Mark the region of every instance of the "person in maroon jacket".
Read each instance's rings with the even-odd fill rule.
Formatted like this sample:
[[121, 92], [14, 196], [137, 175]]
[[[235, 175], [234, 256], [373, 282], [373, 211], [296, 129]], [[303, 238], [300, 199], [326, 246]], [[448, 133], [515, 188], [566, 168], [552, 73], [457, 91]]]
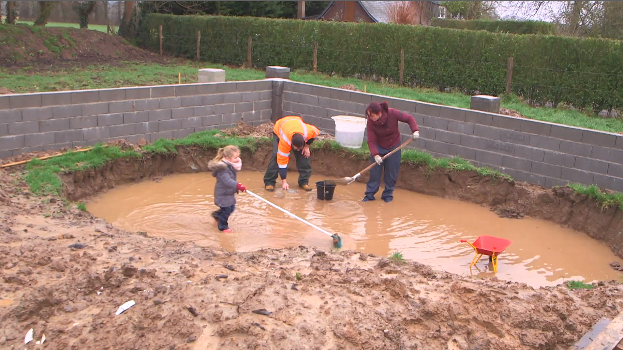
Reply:
[[367, 140], [371, 155], [371, 162], [376, 162], [379, 166], [373, 167], [370, 171], [370, 176], [363, 201], [365, 202], [375, 200], [374, 196], [378, 191], [380, 186], [381, 176], [384, 169], [384, 179], [385, 187], [381, 198], [386, 202], [392, 201], [401, 161], [401, 149], [383, 161], [381, 158], [401, 144], [401, 137], [398, 124], [399, 121], [409, 124], [412, 133], [412, 137], [415, 141], [419, 136], [419, 129], [414, 117], [393, 108], [389, 108], [387, 102], [373, 102], [366, 108], [367, 126]]

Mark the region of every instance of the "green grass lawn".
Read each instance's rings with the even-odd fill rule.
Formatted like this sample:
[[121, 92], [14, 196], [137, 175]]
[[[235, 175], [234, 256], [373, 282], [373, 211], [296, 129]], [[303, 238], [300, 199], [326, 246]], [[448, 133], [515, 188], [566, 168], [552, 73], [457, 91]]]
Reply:
[[[222, 68], [226, 70], [227, 81], [250, 80], [264, 79], [264, 71], [257, 70], [225, 67], [224, 65], [181, 61], [168, 64], [121, 62], [117, 65], [104, 64], [78, 68], [74, 67], [66, 68], [59, 66], [53, 71], [42, 71], [33, 67], [25, 67], [17, 70], [0, 67], [0, 73], [3, 77], [1, 85], [18, 93], [107, 88], [171, 84], [178, 84], [178, 73], [181, 73], [181, 83], [197, 83], [197, 68]], [[334, 77], [302, 71], [293, 71], [290, 78], [295, 81], [334, 87], [351, 84], [362, 90], [366, 87], [366, 91], [370, 93], [464, 108], [470, 108], [470, 96], [457, 93], [443, 93], [430, 89], [416, 89], [372, 82], [358, 79]], [[575, 110], [556, 108], [533, 108], [515, 97], [503, 98], [502, 107], [516, 110], [528, 118], [568, 125], [618, 133], [623, 132], [623, 120], [619, 119], [591, 116]]]
[[[52, 22], [48, 22], [45, 27], [62, 27], [75, 28], [79, 28], [79, 23], [72, 23]], [[106, 33], [107, 31], [107, 26], [103, 25], [89, 24], [87, 29], [99, 31]], [[24, 21], [18, 20], [17, 23], [24, 24], [33, 25], [35, 21]]]

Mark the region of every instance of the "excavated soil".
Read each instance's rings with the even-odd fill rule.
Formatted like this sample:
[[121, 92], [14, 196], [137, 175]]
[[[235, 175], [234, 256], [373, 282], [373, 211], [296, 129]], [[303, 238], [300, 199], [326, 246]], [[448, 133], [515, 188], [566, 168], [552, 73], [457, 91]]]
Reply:
[[[19, 180], [20, 166], [0, 171], [0, 323], [0, 349], [24, 348], [24, 336], [32, 328], [35, 336], [30, 348], [45, 335], [44, 349], [385, 349], [568, 349], [602, 317], [612, 317], [623, 310], [623, 286], [617, 281], [601, 282], [590, 290], [570, 290], [563, 286], [534, 289], [524, 284], [470, 278], [437, 271], [416, 262], [395, 262], [381, 257], [347, 251], [322, 251], [306, 247], [239, 253], [199, 247], [192, 243], [153, 238], [142, 232], [124, 232], [57, 197], [32, 197], [25, 182]], [[512, 210], [572, 227], [617, 247], [613, 232], [621, 229], [621, 212], [613, 209], [602, 210], [594, 202], [565, 189], [547, 190], [527, 185], [488, 178], [471, 172], [432, 172], [407, 163], [401, 170], [399, 186], [410, 190]], [[140, 160], [118, 159], [99, 169], [62, 175], [66, 198], [79, 200], [122, 183], [145, 180], [176, 172], [204, 171], [214, 152], [192, 147], [180, 147], [178, 155], [146, 155]], [[367, 165], [367, 161], [323, 148], [313, 152], [314, 172], [348, 177]], [[243, 151], [244, 168], [263, 170], [271, 153], [269, 144], [260, 144], [256, 152]], [[136, 304], [119, 315], [114, 315], [120, 305], [132, 299]]]

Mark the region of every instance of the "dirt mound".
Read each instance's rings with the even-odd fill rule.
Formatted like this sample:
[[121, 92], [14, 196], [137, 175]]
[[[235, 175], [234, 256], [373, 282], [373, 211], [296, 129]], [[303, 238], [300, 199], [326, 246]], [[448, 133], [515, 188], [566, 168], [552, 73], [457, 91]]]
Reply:
[[505, 115], [506, 115], [518, 118], [527, 118], [521, 114], [517, 111], [512, 109], [509, 109], [501, 107], [500, 110], [500, 114]]
[[341, 89], [351, 90], [352, 91], [363, 92], [363, 91], [358, 89], [355, 85], [351, 84], [347, 84], [339, 87]]
[[[272, 140], [273, 134], [273, 130], [274, 124], [270, 122], [258, 125], [259, 126], [253, 126], [249, 124], [245, 124], [244, 122], [239, 122], [235, 127], [223, 130], [222, 133], [228, 136], [243, 137], [266, 137]], [[317, 139], [335, 139], [332, 135], [321, 131], [321, 132]]]
[[23, 24], [19, 25], [0, 25], [0, 61], [0, 65], [8, 66], [30, 64], [34, 61], [40, 63], [51, 63], [59, 61], [75, 60], [93, 62], [104, 62], [122, 59], [126, 61], [136, 60], [141, 61], [157, 61], [163, 59], [156, 55], [133, 46], [118, 35], [110, 35], [99, 31], [70, 28], [35, 27]]

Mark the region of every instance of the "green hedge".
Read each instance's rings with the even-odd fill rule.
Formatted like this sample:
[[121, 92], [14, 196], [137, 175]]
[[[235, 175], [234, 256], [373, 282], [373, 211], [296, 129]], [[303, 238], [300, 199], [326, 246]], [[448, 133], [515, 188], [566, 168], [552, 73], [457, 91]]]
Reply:
[[623, 107], [623, 47], [620, 41], [537, 35], [520, 35], [417, 26], [294, 20], [281, 20], [245, 17], [201, 16], [180, 16], [149, 14], [142, 20], [137, 41], [140, 46], [155, 51], [159, 49], [158, 26], [163, 25], [163, 44], [165, 53], [192, 58], [196, 56], [196, 33], [201, 30], [201, 60], [229, 64], [241, 64], [246, 61], [248, 36], [253, 38], [253, 66], [281, 65], [297, 69], [312, 70], [314, 41], [318, 43], [318, 71], [329, 74], [373, 78], [385, 77], [396, 83], [399, 76], [400, 50], [405, 49], [405, 63], [404, 84], [410, 86], [455, 87], [471, 93], [477, 90], [482, 93], [496, 95], [504, 93], [507, 69], [507, 57], [514, 57], [515, 66], [513, 76], [512, 92], [536, 102], [566, 102], [578, 108], [592, 107], [597, 110], [613, 107]]
[[434, 18], [431, 24], [436, 27], [469, 30], [483, 30], [498, 33], [525, 34], [534, 34], [555, 35], [557, 32], [557, 28], [554, 23], [539, 21], [504, 21], [482, 20], [458, 20]]

